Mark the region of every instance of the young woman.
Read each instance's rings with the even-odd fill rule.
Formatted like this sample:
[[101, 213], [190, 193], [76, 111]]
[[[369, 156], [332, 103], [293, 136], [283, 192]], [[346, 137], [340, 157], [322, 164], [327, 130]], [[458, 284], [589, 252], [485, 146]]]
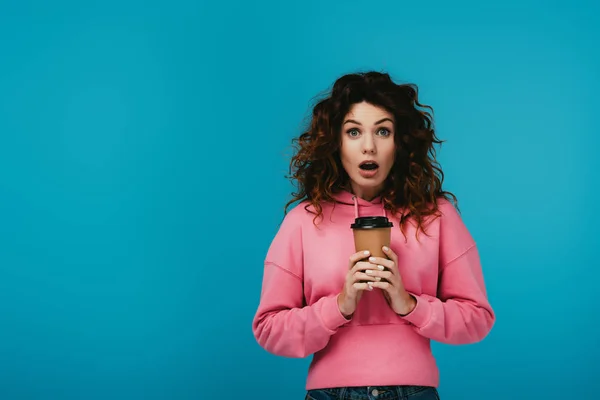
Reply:
[[[343, 76], [336, 81], [329, 96], [315, 105], [310, 126], [296, 141], [299, 147], [291, 162], [292, 177], [299, 188], [286, 207], [286, 215], [266, 255], [261, 297], [252, 328], [258, 343], [270, 353], [287, 357], [313, 357], [306, 382], [307, 399], [438, 399], [439, 374], [430, 346], [430, 340], [452, 344], [465, 344], [480, 341], [489, 333], [496, 319], [487, 297], [477, 245], [457, 212], [455, 195], [442, 190], [443, 173], [435, 158], [434, 145], [440, 143], [435, 134], [431, 116], [419, 102], [415, 85], [394, 83], [387, 73], [370, 72]], [[355, 247], [351, 225], [358, 216], [387, 216], [393, 224], [389, 248], [383, 247], [384, 257], [374, 257]], [[288, 206], [298, 201], [298, 205], [288, 212]]]

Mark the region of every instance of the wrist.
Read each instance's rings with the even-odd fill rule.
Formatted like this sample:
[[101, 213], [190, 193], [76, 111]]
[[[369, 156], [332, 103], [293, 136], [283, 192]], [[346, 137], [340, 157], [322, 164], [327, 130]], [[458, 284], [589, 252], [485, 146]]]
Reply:
[[401, 316], [405, 316], [409, 314], [413, 311], [416, 306], [417, 302], [416, 298], [412, 295], [408, 294], [403, 303], [396, 312], [398, 314]]
[[337, 298], [337, 302], [338, 308], [341, 314], [347, 319], [351, 318], [352, 312], [348, 311], [348, 310], [345, 305], [346, 301], [345, 302], [345, 297], [343, 294], [339, 294]]

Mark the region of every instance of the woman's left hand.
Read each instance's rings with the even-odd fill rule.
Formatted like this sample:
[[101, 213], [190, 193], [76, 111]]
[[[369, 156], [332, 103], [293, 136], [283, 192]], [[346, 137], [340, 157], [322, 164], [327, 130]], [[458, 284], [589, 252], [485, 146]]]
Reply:
[[[396, 254], [389, 248], [383, 246], [383, 251], [390, 259], [378, 257], [370, 257], [368, 261], [375, 265], [374, 269], [370, 271], [364, 271], [368, 274], [382, 279], [371, 283], [373, 287], [382, 289], [384, 295], [388, 303], [395, 312], [400, 315], [407, 315], [416, 307], [416, 299], [405, 290], [398, 268], [397, 263], [398, 259]], [[377, 267], [382, 266], [386, 268], [384, 271]]]

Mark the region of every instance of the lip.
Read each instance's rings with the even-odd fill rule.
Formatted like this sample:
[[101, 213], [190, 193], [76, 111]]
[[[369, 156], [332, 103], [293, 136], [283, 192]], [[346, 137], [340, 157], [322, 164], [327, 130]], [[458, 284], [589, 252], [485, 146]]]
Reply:
[[378, 173], [379, 167], [373, 170], [368, 170], [358, 169], [360, 174], [363, 178], [372, 178]]
[[374, 160], [366, 160], [362, 162], [359, 165], [359, 167], [365, 164], [369, 163], [373, 163], [377, 165], [379, 168], [379, 164]]

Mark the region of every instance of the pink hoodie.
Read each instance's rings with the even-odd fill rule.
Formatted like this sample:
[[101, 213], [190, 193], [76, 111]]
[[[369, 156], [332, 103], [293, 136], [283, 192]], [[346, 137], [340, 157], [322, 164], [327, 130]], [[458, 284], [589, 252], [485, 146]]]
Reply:
[[344, 317], [337, 306], [337, 298], [343, 286], [348, 267], [348, 259], [355, 251], [351, 226], [357, 213], [361, 216], [381, 215], [385, 214], [380, 197], [370, 202], [344, 191], [336, 195], [337, 204], [323, 203], [324, 217], [317, 226], [313, 225], [314, 216], [304, 209], [305, 203], [299, 204], [287, 214], [266, 255], [260, 303], [253, 321], [253, 332], [259, 344], [272, 354], [288, 357], [304, 357], [314, 355], [308, 373], [306, 389], [353, 386], [415, 385], [439, 386], [439, 372], [430, 348], [430, 340], [451, 344], [466, 344], [480, 341], [489, 333], [495, 321], [495, 316], [487, 298], [479, 255], [475, 242], [452, 204], [444, 199], [438, 203], [443, 216], [428, 225], [426, 236], [420, 231], [417, 242], [414, 225], [407, 225], [406, 240], [399, 228], [399, 218], [389, 217], [393, 224], [390, 248], [398, 255], [398, 267], [406, 289], [417, 298], [417, 306], [411, 313], [403, 317], [393, 312], [380, 290], [364, 291], [355, 312], [349, 321]]

